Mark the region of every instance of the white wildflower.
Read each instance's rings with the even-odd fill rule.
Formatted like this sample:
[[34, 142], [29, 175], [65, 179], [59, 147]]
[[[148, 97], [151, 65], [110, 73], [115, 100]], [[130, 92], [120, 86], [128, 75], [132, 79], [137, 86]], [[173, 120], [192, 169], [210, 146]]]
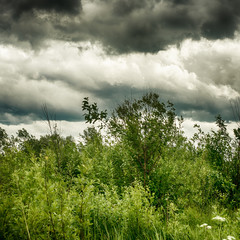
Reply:
[[236, 238], [232, 236], [227, 236], [227, 240], [235, 240]]
[[216, 220], [222, 222], [226, 221], [226, 219], [222, 217], [218, 216], [215, 217], [211, 219], [214, 220]]
[[209, 225], [205, 223], [201, 225], [199, 226], [201, 227], [207, 227]]
[[209, 229], [213, 228], [206, 223], [204, 223], [201, 225], [199, 226], [203, 228], [204, 227], [205, 229]]

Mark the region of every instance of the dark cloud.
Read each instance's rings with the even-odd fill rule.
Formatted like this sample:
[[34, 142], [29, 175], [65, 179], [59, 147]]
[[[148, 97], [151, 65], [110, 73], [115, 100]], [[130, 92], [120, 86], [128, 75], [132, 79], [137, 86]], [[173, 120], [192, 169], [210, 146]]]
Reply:
[[2, 9], [9, 10], [12, 12], [14, 18], [17, 19], [24, 13], [33, 11], [34, 10], [38, 10], [53, 11], [65, 13], [70, 14], [78, 14], [81, 7], [81, 3], [80, 0], [28, 0], [3, 0], [1, 4]]
[[89, 34], [89, 39], [98, 40], [105, 46], [111, 47], [120, 53], [135, 52], [156, 52], [163, 49], [170, 44], [175, 44], [187, 37], [193, 37], [198, 35], [199, 25], [197, 28], [198, 18], [194, 19], [191, 13], [191, 9], [186, 6], [170, 3], [166, 3], [159, 1], [141, 1], [137, 2], [125, 1], [116, 1], [112, 8], [109, 8], [109, 15], [101, 16], [101, 20], [97, 12], [93, 20], [95, 24], [91, 21], [87, 21], [83, 23], [84, 27], [88, 30], [85, 32]]
[[[9, 125], [10, 124], [32, 123], [33, 121], [42, 120], [46, 120], [42, 108], [43, 107], [45, 103], [42, 103], [42, 105], [37, 104], [37, 105], [32, 104], [31, 106], [17, 106], [17, 104], [12, 105], [5, 102], [0, 105], [0, 123]], [[54, 106], [46, 104], [48, 111], [51, 120], [55, 120], [76, 121], [80, 121], [84, 120], [81, 110], [80, 106], [79, 108], [79, 112], [77, 115], [75, 111], [59, 109], [58, 106]]]
[[[3, 43], [18, 45], [22, 45], [23, 42], [28, 42], [35, 49], [39, 49], [46, 39], [55, 39], [59, 38], [59, 37], [54, 30], [54, 23], [66, 15], [70, 17], [75, 16], [81, 12], [81, 0], [13, 0], [0, 0], [0, 42]], [[42, 19], [39, 15], [44, 14], [48, 17], [46, 19]], [[59, 33], [61, 37], [64, 34]]]
[[[99, 42], [103, 44], [105, 48], [117, 53], [142, 52], [149, 52], [153, 53], [165, 49], [168, 45], [177, 44], [187, 38], [200, 39], [201, 36], [211, 39], [215, 39], [232, 38], [239, 25], [240, 13], [240, 4], [239, 0], [233, 0], [229, 1], [225, 0], [200, 1], [196, 0], [116, 0], [94, 0], [84, 1], [81, 12], [81, 0], [54, 0], [50, 1], [46, 0], [8, 0], [10, 1], [2, 0], [0, 23], [0, 29], [2, 33], [1, 39], [14, 35], [20, 41], [29, 41], [33, 47], [37, 47], [42, 42], [46, 39], [58, 39], [74, 41], [84, 41]], [[74, 17], [63, 17], [63, 14], [75, 14]], [[44, 18], [39, 11], [46, 11]], [[54, 16], [54, 12], [59, 14]]]
[[127, 15], [133, 11], [133, 10], [140, 9], [145, 6], [146, 2], [145, 0], [135, 0], [131, 1], [125, 0], [121, 0], [123, 1], [115, 1], [113, 5], [114, 13], [116, 13], [118, 15]]
[[176, 110], [177, 115], [186, 118], [190, 118], [195, 121], [201, 121], [214, 122], [216, 116], [220, 114], [224, 120], [230, 121], [234, 121], [234, 118], [229, 100], [225, 98], [220, 98], [218, 99], [210, 94], [206, 89], [200, 89], [196, 91], [191, 92], [183, 89], [180, 91], [174, 91], [158, 89], [152, 89], [152, 91], [157, 92], [160, 96], [161, 101], [165, 102], [169, 101], [173, 103]]
[[198, 39], [202, 36], [212, 39], [232, 38], [235, 32], [238, 28], [240, 11], [235, 9], [240, 9], [240, 3], [236, 0], [229, 1], [219, 0], [211, 1], [183, 0], [161, 1], [153, 0], [149, 1], [145, 0], [134, 1], [120, 0], [113, 1], [101, 1], [101, 6], [96, 2], [94, 14], [89, 17], [86, 7], [85, 15], [81, 18], [82, 22], [69, 29], [68, 25], [58, 27], [70, 36], [74, 36], [74, 40], [88, 39], [94, 41], [101, 41], [105, 47], [109, 47], [119, 53], [138, 52], [149, 52], [153, 53], [165, 49], [168, 45], [180, 43], [184, 39], [189, 38]]
[[231, 38], [234, 36], [234, 32], [237, 30], [239, 22], [240, 12], [240, 2], [238, 1], [227, 1], [224, 0], [217, 2], [217, 4], [213, 7], [209, 9], [209, 14], [208, 18], [203, 24], [201, 29], [202, 31], [203, 36], [210, 39], [214, 39]]
[[[181, 99], [178, 99], [175, 104], [175, 109], [176, 107], [177, 114], [182, 116], [185, 118], [190, 118], [194, 120], [195, 121], [204, 121], [211, 122], [215, 121], [215, 117], [220, 114], [224, 120], [229, 121], [234, 121], [234, 118], [232, 110], [230, 104], [230, 102], [225, 99], [220, 99], [217, 103], [216, 99], [215, 99], [211, 101], [207, 100], [208, 101], [202, 101], [202, 99], [196, 104], [189, 102], [181, 102]], [[194, 97], [192, 97], [193, 102], [194, 101]]]
[[173, 0], [171, 1], [175, 4], [187, 4], [192, 1], [190, 0]]

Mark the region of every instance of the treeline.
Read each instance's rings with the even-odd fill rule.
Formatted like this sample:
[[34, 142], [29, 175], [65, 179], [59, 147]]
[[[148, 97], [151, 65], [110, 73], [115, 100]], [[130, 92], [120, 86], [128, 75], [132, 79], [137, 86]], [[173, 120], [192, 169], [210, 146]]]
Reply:
[[47, 118], [52, 133], [37, 139], [24, 129], [18, 131], [16, 137], [8, 136], [5, 130], [0, 127], [0, 239], [184, 239], [240, 239], [240, 128], [234, 130], [234, 138], [230, 137], [225, 122], [220, 116], [215, 117], [218, 130], [205, 133], [196, 125], [197, 132], [192, 139], [187, 139], [182, 130], [183, 119], [176, 116], [173, 103], [161, 103], [157, 94], [149, 93], [138, 99], [126, 100], [109, 115], [106, 110], [101, 112], [96, 103], [91, 104], [88, 98], [84, 99], [82, 107], [86, 122], [97, 124], [85, 130], [78, 143], [71, 137], [61, 137], [55, 125]]

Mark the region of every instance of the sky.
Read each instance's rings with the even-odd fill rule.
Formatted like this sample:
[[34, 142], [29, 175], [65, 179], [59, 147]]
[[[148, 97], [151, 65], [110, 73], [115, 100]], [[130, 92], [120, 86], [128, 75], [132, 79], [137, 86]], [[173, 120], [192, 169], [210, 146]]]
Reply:
[[86, 127], [81, 107], [83, 98], [88, 96], [91, 102], [97, 102], [101, 109], [113, 109], [126, 98], [138, 98], [151, 90], [158, 93], [162, 102], [170, 101], [174, 103], [178, 115], [182, 115], [185, 120], [184, 129], [189, 137], [193, 132], [193, 125], [198, 122], [206, 131], [214, 127], [215, 116], [219, 114], [229, 123], [230, 128], [236, 127], [231, 105], [240, 95], [240, 0], [89, 0], [0, 0], [0, 126], [12, 134], [23, 127], [36, 136], [44, 135], [49, 131], [41, 108], [46, 105], [50, 114], [55, 117], [62, 134], [76, 136]]

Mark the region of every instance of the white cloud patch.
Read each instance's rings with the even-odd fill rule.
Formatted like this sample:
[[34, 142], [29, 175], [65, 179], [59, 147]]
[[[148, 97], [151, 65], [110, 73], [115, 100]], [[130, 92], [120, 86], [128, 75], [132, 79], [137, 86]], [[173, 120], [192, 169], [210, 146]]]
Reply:
[[[0, 123], [0, 127], [5, 129], [8, 135], [11, 136], [16, 136], [16, 134], [19, 130], [23, 128], [27, 130], [30, 134], [38, 138], [47, 134], [50, 134], [48, 123], [45, 121], [35, 121], [28, 124], [28, 123], [15, 124], [9, 125], [5, 125]], [[60, 135], [64, 137], [68, 136], [72, 136], [77, 142], [80, 138], [80, 136], [86, 128], [92, 126], [83, 122], [77, 122], [61, 121], [57, 121], [53, 123], [57, 125], [57, 129]]]
[[240, 39], [237, 35], [236, 38], [232, 40], [227, 39], [223, 40], [211, 41], [204, 39], [200, 41], [195, 41], [188, 40], [184, 41], [181, 47], [182, 61], [184, 65], [186, 70], [196, 73], [200, 80], [208, 84], [212, 83], [219, 86], [222, 85], [229, 86], [239, 94], [240, 90], [240, 83], [239, 85], [240, 74], [239, 70], [240, 66]]
[[[184, 135], [189, 138], [193, 137], [194, 134], [197, 133], [197, 129], [195, 128], [194, 127], [195, 124], [199, 125], [203, 132], [206, 133], [213, 131], [217, 131], [218, 129], [218, 128], [215, 122], [209, 122], [197, 121], [190, 118], [188, 118], [184, 120], [183, 124], [182, 128], [183, 126]], [[234, 122], [228, 122], [230, 123], [226, 123], [227, 129], [228, 132], [231, 137], [234, 137], [234, 134], [233, 129], [235, 129], [237, 128], [237, 124]]]

